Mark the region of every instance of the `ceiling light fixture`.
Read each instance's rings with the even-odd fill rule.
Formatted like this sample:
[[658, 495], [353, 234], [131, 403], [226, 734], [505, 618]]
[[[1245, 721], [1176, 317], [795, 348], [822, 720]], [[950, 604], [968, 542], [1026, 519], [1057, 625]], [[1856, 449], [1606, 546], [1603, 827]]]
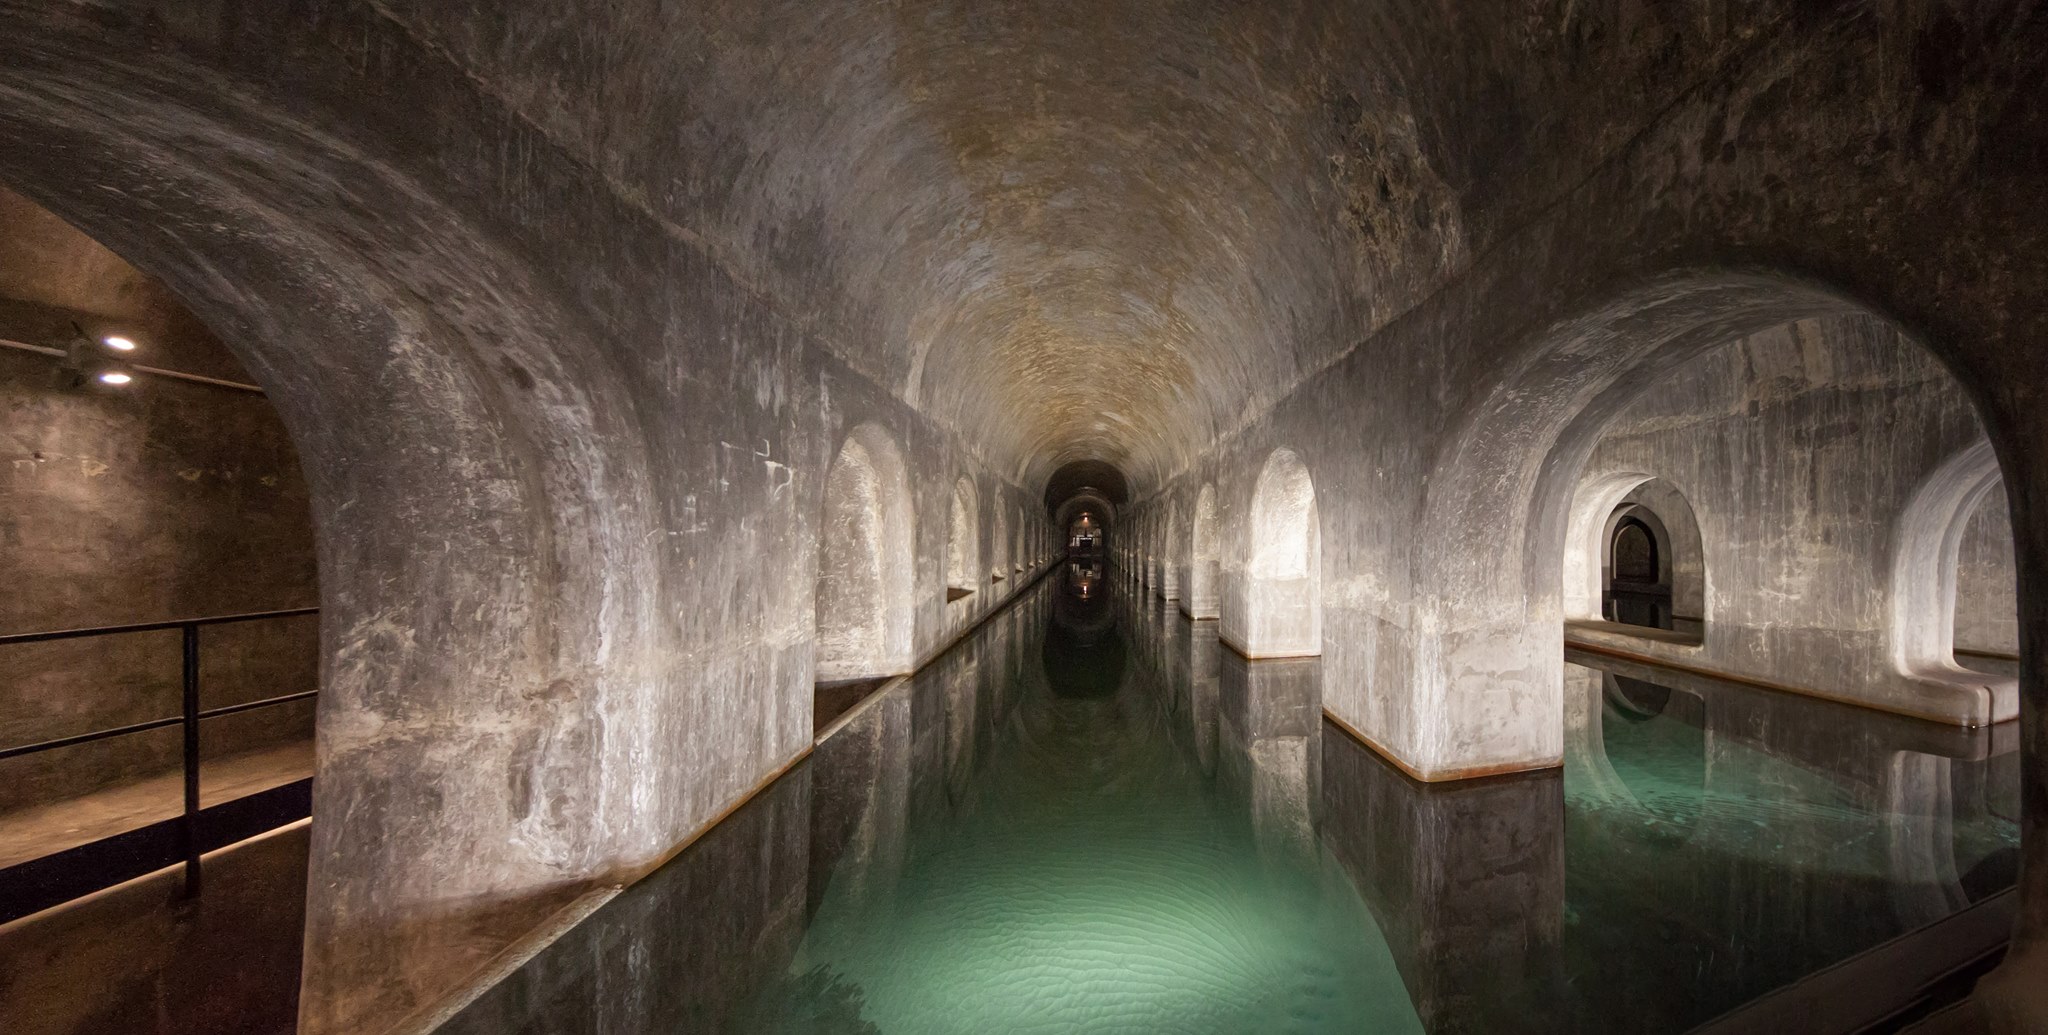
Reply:
[[125, 352], [135, 350], [137, 346], [133, 340], [122, 336], [109, 336], [102, 339], [106, 347]]
[[130, 374], [117, 371], [110, 371], [99, 374], [98, 380], [108, 385], [122, 385], [131, 382], [133, 378]]

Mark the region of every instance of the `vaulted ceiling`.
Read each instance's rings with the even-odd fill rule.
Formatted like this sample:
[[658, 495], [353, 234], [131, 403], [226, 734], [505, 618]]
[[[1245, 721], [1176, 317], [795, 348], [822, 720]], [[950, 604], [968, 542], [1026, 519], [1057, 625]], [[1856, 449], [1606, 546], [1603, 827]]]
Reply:
[[1075, 460], [1116, 466], [1139, 494], [1421, 297], [1599, 159], [1728, 51], [1795, 16], [1771, 5], [1576, 4], [1568, 0], [1459, 4], [1412, 0], [1249, 3], [1201, 0], [818, 3], [806, 0], [704, 2], [530, 0], [491, 18], [466, 17], [452, 5], [388, 3], [391, 16], [469, 68], [508, 104], [601, 170], [624, 195], [697, 239], [742, 282], [772, 295], [829, 350], [956, 432], [990, 462], [1034, 490]]

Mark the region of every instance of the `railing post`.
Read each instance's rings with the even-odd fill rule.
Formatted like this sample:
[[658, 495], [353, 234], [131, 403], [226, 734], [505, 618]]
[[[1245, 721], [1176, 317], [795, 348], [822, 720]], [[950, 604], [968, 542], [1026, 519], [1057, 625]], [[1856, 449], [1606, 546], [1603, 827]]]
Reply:
[[195, 621], [182, 624], [183, 690], [183, 755], [184, 801], [179, 840], [185, 861], [184, 890], [187, 898], [196, 898], [201, 892], [201, 847], [198, 828], [198, 816], [200, 809], [200, 721], [199, 626]]

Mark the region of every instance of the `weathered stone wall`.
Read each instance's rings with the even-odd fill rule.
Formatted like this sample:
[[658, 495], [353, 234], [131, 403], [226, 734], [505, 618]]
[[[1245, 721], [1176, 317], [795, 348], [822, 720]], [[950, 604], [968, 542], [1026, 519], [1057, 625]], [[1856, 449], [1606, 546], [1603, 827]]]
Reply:
[[1893, 648], [1893, 551], [1914, 495], [1938, 467], [1982, 437], [1970, 400], [1929, 354], [1880, 321], [1865, 317], [1835, 317], [1786, 325], [1743, 338], [1674, 370], [1611, 420], [1583, 470], [1580, 489], [1624, 473], [1647, 473], [1677, 488], [1699, 520], [1706, 578], [1704, 643], [1696, 647], [1577, 627], [1571, 637], [1826, 696], [1956, 724], [1979, 725], [2016, 715], [2015, 688], [2008, 679], [1935, 679], [1901, 670]]
[[[58, 358], [8, 347], [0, 350], [0, 581], [0, 634], [139, 623], [311, 606], [317, 602], [311, 521], [297, 457], [273, 407], [258, 394], [144, 375], [125, 386], [60, 387]], [[160, 286], [49, 213], [0, 189], [0, 339], [62, 348], [79, 328], [92, 335], [123, 334], [139, 342], [131, 362], [246, 382], [232, 356]], [[0, 647], [0, 745], [20, 745], [177, 715], [181, 700], [180, 637], [174, 631]], [[201, 634], [203, 707], [208, 708], [317, 688], [317, 618], [305, 617], [215, 628]], [[0, 761], [0, 810], [52, 802], [179, 765], [181, 733], [166, 729]], [[201, 753], [214, 755], [312, 735], [312, 705], [305, 702], [208, 721]]]

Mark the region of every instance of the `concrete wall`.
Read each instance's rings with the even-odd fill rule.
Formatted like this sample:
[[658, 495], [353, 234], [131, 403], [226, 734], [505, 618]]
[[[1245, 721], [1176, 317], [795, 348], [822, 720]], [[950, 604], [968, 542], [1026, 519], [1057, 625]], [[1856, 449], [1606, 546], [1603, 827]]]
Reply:
[[[311, 521], [297, 456], [275, 410], [262, 395], [144, 375], [124, 386], [59, 387], [59, 358], [0, 347], [0, 577], [0, 634], [115, 625], [310, 606], [317, 603]], [[165, 289], [71, 227], [17, 195], [0, 194], [0, 339], [61, 347], [79, 327], [94, 336], [119, 333], [137, 340], [136, 363], [246, 382], [239, 364]], [[180, 636], [174, 631], [0, 648], [0, 744], [25, 744], [179, 714], [181, 694]], [[296, 618], [212, 629], [202, 635], [202, 708], [317, 689], [317, 618]], [[59, 800], [180, 764], [180, 733], [167, 729], [0, 761], [0, 810]], [[301, 703], [209, 721], [201, 753], [214, 755], [312, 735], [312, 705]]]
[[[1696, 647], [1576, 626], [1569, 637], [1939, 721], [1975, 726], [2017, 715], [2016, 686], [2008, 680], [1902, 671], [1893, 647], [1893, 557], [1913, 499], [1936, 470], [1983, 435], [1974, 410], [1954, 380], [1924, 351], [1881, 322], [1862, 316], [1797, 322], [1750, 336], [1692, 361], [1646, 391], [1609, 423], [1581, 475], [1581, 498], [1618, 477], [1646, 473], [1678, 489], [1699, 520], [1706, 578], [1704, 643]], [[1931, 565], [1918, 578], [1940, 577]]]
[[2018, 652], [2017, 604], [2010, 502], [2001, 484], [1987, 493], [1968, 520], [1959, 548], [1953, 639], [1956, 649], [2010, 655]]

